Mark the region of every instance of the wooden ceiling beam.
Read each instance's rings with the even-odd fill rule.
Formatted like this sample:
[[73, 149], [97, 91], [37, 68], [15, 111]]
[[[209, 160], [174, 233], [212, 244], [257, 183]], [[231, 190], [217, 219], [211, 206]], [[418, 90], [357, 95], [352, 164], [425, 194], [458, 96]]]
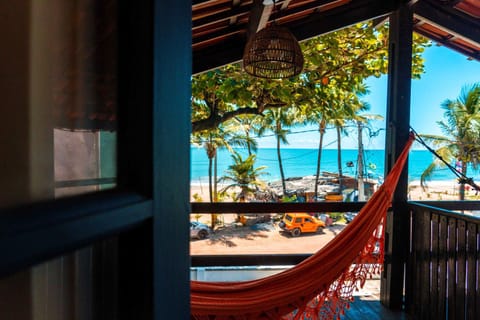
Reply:
[[362, 1], [357, 1], [346, 4], [327, 11], [320, 11], [305, 19], [292, 23], [288, 26], [291, 31], [299, 41], [305, 40], [316, 36], [344, 28], [363, 21], [385, 17], [398, 8], [398, 1], [392, 0], [366, 0]]
[[[334, 9], [323, 12], [316, 13], [301, 22], [291, 23], [286, 25], [295, 36], [300, 41], [322, 34], [326, 33], [363, 21], [376, 18], [387, 15], [398, 8], [398, 0], [361, 0], [359, 1], [354, 1]], [[239, 62], [242, 58], [244, 48], [246, 44], [246, 38], [238, 34], [236, 37], [223, 41], [216, 46], [208, 47], [193, 51], [193, 73], [195, 74], [216, 68], [231, 63]]]
[[464, 39], [465, 41], [474, 43], [478, 46], [480, 46], [480, 27], [478, 21], [474, 21], [450, 7], [445, 7], [441, 10], [432, 6], [426, 2], [420, 1], [414, 5], [413, 9], [415, 14], [426, 20], [433, 25], [446, 31], [457, 37]]
[[470, 16], [477, 19], [480, 18], [480, 3], [478, 2], [473, 2], [479, 0], [470, 0], [468, 1], [460, 2], [459, 4], [455, 6], [455, 9], [462, 11]]
[[241, 60], [246, 42], [245, 37], [238, 35], [221, 42], [214, 46], [209, 46], [193, 52], [193, 58], [192, 73], [195, 74], [207, 71], [225, 65], [238, 62]]
[[220, 39], [229, 35], [237, 34], [241, 34], [244, 33], [245, 27], [241, 25], [228, 25], [230, 26], [221, 27], [211, 32], [205, 33], [207, 34], [197, 36], [193, 38], [194, 42], [192, 45], [195, 50], [196, 45], [197, 46], [201, 46], [203, 42], [215, 42], [215, 39]]
[[[241, 2], [241, 0], [233, 0], [232, 3], [232, 7], [235, 8], [240, 6]], [[236, 15], [235, 17], [231, 17], [230, 20], [230, 24], [235, 24], [237, 22], [238, 18]]]
[[312, 11], [312, 9], [321, 10], [326, 7], [331, 6], [336, 4], [339, 5], [346, 5], [340, 3], [346, 0], [319, 0], [314, 2], [313, 2], [300, 6], [293, 7], [287, 8], [283, 10], [273, 12], [271, 15], [272, 19], [277, 20], [282, 20], [282, 18], [298, 14], [303, 12]]
[[433, 35], [430, 33], [426, 32], [423, 30], [417, 30], [416, 32], [421, 35], [432, 40], [433, 41], [450, 49], [466, 56], [467, 59], [474, 59], [478, 61], [480, 61], [480, 52], [478, 51], [472, 50], [468, 50], [460, 46], [453, 42], [454, 38], [446, 38]]
[[209, 6], [214, 5], [218, 3], [218, 0], [192, 0], [192, 6], [193, 8], [201, 6]]
[[464, 0], [429, 0], [429, 2], [432, 2], [441, 5], [448, 6], [452, 7], [463, 1]]
[[216, 23], [221, 21], [238, 17], [240, 15], [248, 14], [249, 8], [248, 6], [233, 6], [230, 10], [224, 11], [211, 15], [196, 19], [195, 18], [192, 22], [193, 29]]

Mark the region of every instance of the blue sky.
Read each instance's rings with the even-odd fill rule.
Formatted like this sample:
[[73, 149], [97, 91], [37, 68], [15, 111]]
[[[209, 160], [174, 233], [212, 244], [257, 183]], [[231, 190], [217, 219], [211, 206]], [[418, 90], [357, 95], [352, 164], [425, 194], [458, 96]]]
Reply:
[[[420, 80], [413, 80], [411, 91], [411, 125], [418, 133], [441, 134], [436, 122], [443, 119], [443, 111], [440, 104], [447, 99], [455, 99], [459, 96], [463, 86], [480, 82], [480, 62], [467, 60], [467, 57], [445, 47], [434, 44], [424, 51], [425, 71]], [[363, 99], [371, 104], [370, 114], [379, 114], [385, 117], [387, 86], [387, 77], [383, 76], [379, 78], [367, 78], [367, 83], [371, 93]], [[299, 134], [293, 134], [289, 136], [289, 145], [282, 146], [282, 148], [317, 148], [318, 142], [318, 131]], [[378, 138], [364, 138], [364, 146], [368, 149], [384, 149], [384, 130]], [[342, 139], [342, 148], [355, 149], [357, 143], [356, 135], [352, 128], [352, 134]], [[336, 138], [334, 130], [330, 130], [325, 139], [325, 148], [336, 148]], [[270, 148], [275, 148], [275, 141], [273, 137], [259, 139], [259, 147]], [[385, 121], [375, 121], [372, 126], [377, 129], [385, 128]], [[311, 129], [315, 131], [315, 127], [300, 129], [293, 129], [293, 131], [301, 131]]]

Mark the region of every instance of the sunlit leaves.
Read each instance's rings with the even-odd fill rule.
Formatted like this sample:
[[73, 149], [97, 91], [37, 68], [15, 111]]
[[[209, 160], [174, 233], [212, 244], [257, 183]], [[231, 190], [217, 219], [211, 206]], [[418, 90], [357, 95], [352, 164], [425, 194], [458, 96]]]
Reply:
[[[370, 76], [379, 77], [388, 72], [388, 23], [382, 24], [374, 28], [370, 22], [365, 22], [340, 30], [307, 40], [301, 43], [305, 59], [304, 72], [298, 76], [282, 80], [266, 80], [253, 77], [244, 72], [239, 64], [234, 64], [193, 76], [192, 81], [192, 109], [193, 131], [203, 130], [207, 127], [213, 128], [223, 121], [231, 119], [227, 114], [244, 109], [245, 112], [262, 114], [265, 109], [296, 106], [332, 105], [341, 101], [350, 93], [360, 94], [359, 87]], [[424, 38], [414, 33], [413, 40], [412, 57], [413, 61], [412, 78], [419, 78], [424, 71], [422, 54], [425, 47], [431, 44]], [[202, 121], [202, 126], [195, 125]]]
[[[441, 156], [444, 161], [450, 164], [458, 160], [462, 164], [461, 171], [463, 175], [467, 174], [467, 164], [471, 165], [473, 168], [477, 168], [480, 164], [480, 84], [475, 84], [471, 86], [464, 86], [458, 98], [456, 99], [447, 99], [443, 101], [442, 106], [444, 110], [444, 120], [436, 122], [445, 136], [431, 135], [422, 135], [423, 140], [433, 146], [437, 154]], [[438, 169], [446, 166], [444, 162], [435, 159], [425, 170], [421, 177], [422, 184]], [[463, 185], [459, 196], [463, 197]]]

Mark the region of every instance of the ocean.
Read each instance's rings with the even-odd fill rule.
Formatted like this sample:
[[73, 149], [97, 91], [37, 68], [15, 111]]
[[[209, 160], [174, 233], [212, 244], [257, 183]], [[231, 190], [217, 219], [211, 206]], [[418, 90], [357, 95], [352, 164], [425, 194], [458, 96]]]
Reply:
[[[314, 175], [316, 171], [317, 149], [303, 149], [283, 148], [281, 152], [282, 161], [286, 178]], [[277, 157], [277, 150], [273, 148], [261, 148], [256, 151], [257, 158], [255, 167], [264, 166], [266, 175], [260, 176], [263, 181], [268, 182], [280, 180], [280, 174]], [[191, 147], [191, 185], [208, 183], [208, 160], [204, 148]], [[420, 180], [420, 176], [435, 157], [427, 150], [411, 150], [409, 157], [409, 181]], [[369, 177], [383, 182], [385, 154], [384, 150], [364, 150], [364, 163]], [[358, 150], [353, 149], [342, 150], [342, 169], [344, 175], [356, 177]], [[337, 149], [325, 149], [322, 152], [321, 171], [338, 173], [337, 164]], [[218, 151], [218, 177], [222, 176], [232, 162], [231, 153], [223, 149]], [[430, 181], [448, 181], [455, 180], [456, 176], [447, 168], [443, 168], [434, 172]], [[480, 179], [479, 172], [469, 168], [466, 176], [473, 178], [477, 184]], [[235, 149], [241, 154], [243, 158], [247, 158], [247, 151], [243, 149]]]

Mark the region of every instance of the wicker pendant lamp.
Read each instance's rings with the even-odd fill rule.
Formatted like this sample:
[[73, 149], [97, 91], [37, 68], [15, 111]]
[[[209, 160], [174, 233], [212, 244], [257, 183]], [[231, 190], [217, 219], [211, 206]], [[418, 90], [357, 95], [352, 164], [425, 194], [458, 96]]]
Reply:
[[297, 75], [303, 70], [304, 58], [298, 42], [294, 35], [286, 28], [276, 24], [274, 19], [271, 25], [257, 32], [248, 42], [244, 50], [243, 59], [243, 66], [246, 72], [253, 76], [270, 79], [277, 79], [288, 78]]

